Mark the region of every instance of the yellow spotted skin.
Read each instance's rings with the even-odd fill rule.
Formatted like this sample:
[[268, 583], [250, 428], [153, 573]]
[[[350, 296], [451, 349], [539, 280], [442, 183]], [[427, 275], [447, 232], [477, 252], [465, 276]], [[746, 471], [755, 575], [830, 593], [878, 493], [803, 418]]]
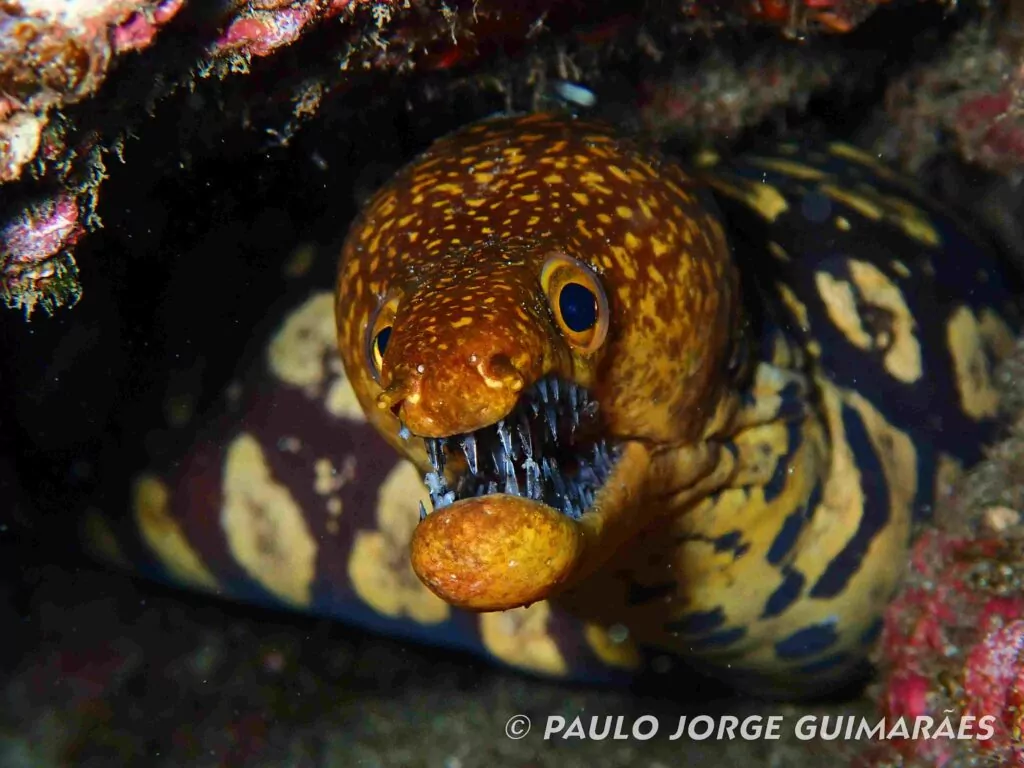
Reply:
[[[724, 360], [729, 354], [738, 297], [737, 280], [719, 222], [702, 206], [697, 184], [678, 167], [618, 141], [609, 127], [538, 115], [478, 124], [435, 143], [419, 160], [402, 171], [372, 199], [352, 229], [342, 259], [337, 293], [340, 351], [361, 403], [386, 436], [396, 434], [396, 423], [377, 398], [386, 389], [390, 406], [401, 399], [405, 423], [416, 435], [439, 436], [491, 424], [510, 410], [523, 384], [557, 371], [594, 390], [612, 431], [655, 441], [693, 440], [702, 433], [715, 410], [704, 407], [725, 387]], [[565, 344], [537, 287], [542, 264], [555, 252], [588, 263], [606, 286], [610, 314], [608, 342], [590, 355]], [[399, 307], [379, 386], [367, 361], [367, 332], [378, 313], [386, 313]], [[663, 326], [671, 321], [679, 331], [666, 336]], [[650, 339], [671, 339], [666, 348]], [[646, 403], [634, 395], [644, 390]]]
[[[223, 418], [205, 425], [183, 459], [146, 469], [132, 490], [134, 543], [103, 521], [91, 520], [95, 548], [120, 561], [144, 561], [165, 578], [209, 592], [314, 612], [416, 640], [466, 649], [537, 674], [567, 679], [623, 680], [643, 666], [649, 652], [679, 654], [744, 687], [790, 696], [826, 690], [858, 668], [877, 633], [881, 614], [902, 574], [912, 528], [997, 432], [999, 405], [991, 371], [1018, 334], [1017, 276], [974, 239], [966, 226], [867, 154], [839, 143], [785, 144], [731, 159], [706, 154], [688, 169], [602, 124], [560, 115], [494, 117], [440, 139], [381, 188], [352, 225], [341, 256], [336, 286], [308, 285], [265, 343], [265, 361], [245, 382]], [[415, 437], [447, 437], [503, 420], [539, 379], [553, 376], [585, 386], [597, 403], [600, 435], [621, 449], [620, 458], [590, 507], [573, 520], [539, 503], [498, 493], [459, 502], [418, 521], [428, 461], [422, 440], [401, 438], [403, 424]], [[581, 331], [568, 326], [554, 297], [567, 280], [589, 286], [600, 296], [597, 325]], [[458, 456], [448, 456], [451, 478], [467, 469]]]
[[[742, 682], [803, 688], [806, 681], [834, 679], [858, 663], [877, 630], [879, 614], [900, 578], [913, 518], [934, 501], [937, 467], [951, 459], [968, 465], [991, 434], [998, 406], [988, 375], [1016, 326], [999, 266], [953, 220], [871, 159], [846, 145], [782, 146], [774, 154], [706, 164], [693, 176], [605, 128], [556, 115], [488, 120], [441, 140], [382, 189], [353, 228], [343, 254], [338, 285], [339, 346], [358, 396], [378, 428], [395, 443], [400, 420], [416, 435], [442, 438], [491, 424], [509, 414], [524, 388], [551, 372], [592, 389], [600, 404], [605, 432], [611, 439], [643, 439], [650, 456], [708, 456], [708, 470], [683, 482], [653, 458], [638, 494], [597, 505], [596, 517], [620, 512], [610, 506], [659, 504], [663, 512], [607, 544], [597, 566], [549, 595], [559, 606], [594, 623], [625, 626], [636, 641], [705, 659]], [[538, 279], [543, 260], [555, 251], [590, 265], [608, 294], [608, 339], [584, 355], [560, 333]], [[366, 353], [383, 306], [389, 314], [390, 342], [376, 369]], [[433, 549], [445, 548], [447, 518], [428, 532]], [[427, 576], [427, 584], [453, 602], [473, 602]], [[716, 193], [723, 216], [700, 195], [704, 185]]]

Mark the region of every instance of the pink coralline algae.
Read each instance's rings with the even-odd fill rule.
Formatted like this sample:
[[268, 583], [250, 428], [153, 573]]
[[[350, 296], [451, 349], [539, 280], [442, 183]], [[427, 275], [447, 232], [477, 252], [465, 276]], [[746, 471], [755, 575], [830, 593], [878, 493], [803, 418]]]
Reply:
[[253, 56], [265, 56], [281, 46], [296, 41], [305, 26], [313, 21], [316, 11], [311, 5], [294, 9], [288, 8], [276, 11], [253, 11], [251, 15], [235, 19], [215, 44], [215, 50], [220, 51], [236, 49], [243, 50]]
[[77, 300], [78, 289], [75, 277], [77, 270], [70, 249], [83, 234], [78, 204], [71, 194], [61, 193], [54, 196], [31, 203], [0, 230], [0, 298], [9, 306], [23, 309], [28, 316], [38, 304], [50, 312], [54, 303], [72, 304]]
[[141, 49], [146, 47], [152, 43], [159, 28], [171, 20], [184, 4], [184, 0], [164, 0], [148, 13], [141, 11], [134, 12], [122, 23], [114, 28], [112, 38], [113, 50], [117, 53]]
[[[167, 24], [183, 16], [186, 0], [68, 0], [56, 4], [47, 0], [21, 0], [0, 5], [0, 184], [43, 177], [54, 183], [39, 185], [59, 192], [27, 191], [0, 223], [4, 245], [0, 255], [0, 297], [7, 305], [23, 309], [28, 317], [37, 306], [50, 310], [59, 305], [73, 304], [80, 293], [71, 249], [84, 233], [83, 221], [90, 221], [98, 183], [105, 175], [94, 167], [111, 141], [87, 130], [78, 136], [63, 110], [94, 95], [124, 56], [150, 47]], [[292, 42], [312, 24], [365, 4], [362, 0], [319, 0], [303, 2], [219, 0], [204, 6], [189, 4], [190, 18], [182, 27], [190, 36], [207, 43], [209, 61], [235, 56], [258, 57]], [[371, 5], [387, 6], [386, 0], [379, 0]]]
[[994, 733], [990, 739], [941, 740], [910, 740], [885, 746], [875, 765], [889, 765], [898, 757], [906, 766], [943, 765], [959, 759], [986, 758], [995, 764], [1024, 766], [1022, 731], [1024, 712], [1024, 591], [1020, 590], [1024, 572], [1024, 542], [1012, 539], [955, 537], [938, 530], [928, 530], [915, 545], [908, 585], [887, 611], [878, 660], [885, 676], [880, 702], [886, 718], [930, 716], [935, 719], [994, 716]]
[[290, 0], [265, 0], [253, 3], [251, 9], [234, 18], [212, 46], [212, 53], [240, 52], [253, 57], [267, 56], [279, 48], [295, 41], [309, 28], [316, 23], [333, 17], [348, 9], [353, 9], [361, 5], [376, 5], [384, 15], [388, 15], [387, 8], [394, 4], [388, 0], [378, 0], [372, 3], [367, 0], [332, 0], [317, 2], [295, 3]]
[[105, 78], [116, 54], [143, 48], [151, 43], [158, 28], [172, 19], [183, 5], [183, 0], [83, 0], [54, 3], [41, 0], [24, 0], [0, 5], [0, 183], [17, 180], [35, 156], [50, 110], [76, 102], [95, 92]]
[[799, 36], [809, 27], [822, 31], [836, 33], [844, 33], [850, 31], [867, 17], [875, 7], [886, 0], [803, 0], [799, 3], [788, 0], [752, 0], [748, 7], [748, 13], [754, 18], [779, 24], [792, 35]]
[[[643, 24], [709, 30], [763, 23], [782, 29], [786, 37], [801, 37], [812, 32], [848, 32], [879, 6], [881, 0], [717, 0], [656, 9], [612, 0], [583, 4], [575, 0], [452, 0], [441, 4], [418, 0], [70, 0], [16, 0], [0, 3], [0, 184], [22, 182], [12, 210], [0, 211], [0, 228], [19, 217], [25, 201], [57, 187], [74, 196], [87, 230], [100, 220], [94, 213], [107, 154], [121, 154], [128, 137], [141, 135], [146, 114], [171, 94], [194, 90], [199, 80], [216, 77], [220, 106], [231, 105], [210, 119], [193, 121], [208, 147], [228, 133], [263, 123], [272, 135], [288, 137], [325, 102], [335, 103], [366, 72], [402, 74], [459, 69], [461, 75], [538, 51], [548, 56], [553, 38], [563, 42], [558, 77], [573, 78], [568, 49], [587, 49], [613, 57], [613, 40], [625, 50], [637, 44]], [[63, 296], [79, 295], [67, 246], [62, 279], [26, 282], [29, 272], [0, 273], [7, 303], [27, 308], [64, 303], [57, 295], [46, 295], [47, 287], [63, 287]], [[776, 72], [778, 84], [759, 100], [773, 106], [815, 86], [786, 71]], [[713, 99], [706, 109], [690, 110], [681, 122], [720, 114]], [[284, 54], [295, 57], [275, 72], [266, 60]], [[4, 255], [1, 271], [21, 262], [23, 255]], [[674, 107], [686, 100], [670, 92], [666, 98]], [[742, 110], [744, 118], [756, 119], [761, 110]], [[115, 72], [128, 75], [105, 87]], [[22, 287], [45, 292], [20, 296]], [[755, 89], [738, 87], [742, 95]]]
[[1000, 26], [996, 20], [980, 22], [967, 28], [955, 37], [946, 55], [938, 60], [915, 68], [888, 87], [886, 99], [889, 113], [895, 125], [894, 140], [909, 167], [917, 168], [951, 143], [962, 158], [1002, 174], [1024, 172], [1024, 66], [1018, 51], [1021, 42], [1012, 37], [1024, 34], [1024, 4], [1008, 3], [1010, 17]]
[[1010, 161], [1015, 165], [1024, 168], [1024, 68], [1017, 83], [994, 94], [975, 95], [965, 100], [957, 109], [956, 116], [957, 134], [965, 149], [986, 165], [995, 166]]
[[793, 49], [781, 48], [755, 57], [750, 61], [738, 66], [722, 57], [710, 66], [705, 65], [689, 71], [680, 71], [663, 80], [652, 80], [644, 89], [639, 115], [646, 131], [659, 138], [688, 133], [701, 137], [734, 135], [746, 126], [753, 125], [783, 107], [803, 108], [816, 90], [827, 88], [844, 72], [840, 58], [823, 54], [810, 67]]

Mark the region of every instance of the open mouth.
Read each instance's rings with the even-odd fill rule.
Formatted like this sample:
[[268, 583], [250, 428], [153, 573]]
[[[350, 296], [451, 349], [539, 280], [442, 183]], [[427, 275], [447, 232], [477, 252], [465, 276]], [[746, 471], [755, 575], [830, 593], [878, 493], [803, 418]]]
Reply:
[[[601, 436], [597, 401], [592, 399], [585, 388], [555, 377], [546, 377], [525, 391], [510, 414], [496, 423], [471, 432], [443, 438], [423, 438], [433, 470], [424, 476], [434, 512], [464, 499], [501, 493], [533, 500], [557, 510], [572, 519], [579, 519], [594, 502], [594, 498], [607, 479], [620, 455], [618, 446]], [[450, 462], [456, 465], [457, 479], [449, 486], [444, 469]], [[421, 502], [420, 514], [421, 520], [429, 514]]]
[[[566, 380], [547, 377], [523, 392], [512, 411], [498, 422], [467, 433], [441, 438], [424, 438], [430, 465], [425, 477], [433, 508], [429, 514], [424, 505], [411, 541], [410, 558], [414, 572], [432, 592], [450, 604], [473, 611], [501, 611], [545, 600], [591, 574], [658, 513], [661, 506], [641, 504], [651, 471], [651, 453], [641, 441], [625, 439], [608, 440], [605, 420], [599, 416], [598, 404], [586, 389]], [[413, 437], [403, 428], [402, 437]]]

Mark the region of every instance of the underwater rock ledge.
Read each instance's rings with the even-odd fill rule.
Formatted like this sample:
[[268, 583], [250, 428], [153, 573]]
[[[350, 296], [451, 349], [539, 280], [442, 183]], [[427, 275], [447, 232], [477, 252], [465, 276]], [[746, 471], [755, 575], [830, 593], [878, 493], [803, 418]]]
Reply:
[[[24, 0], [0, 8], [0, 185], [4, 186], [0, 212], [0, 299], [30, 316], [37, 306], [51, 313], [56, 307], [74, 304], [81, 292], [74, 250], [84, 234], [102, 225], [95, 211], [101, 186], [133, 135], [166, 129], [148, 118], [159, 104], [181, 89], [208, 94], [207, 107], [195, 109], [210, 153], [218, 143], [240, 131], [264, 130], [284, 141], [327, 102], [376, 74], [404, 77], [412, 72], [473, 73], [556, 47], [561, 51], [552, 67], [562, 78], [575, 79], [569, 50], [644, 50], [653, 60], [711, 47], [709, 41], [745, 30], [776, 30], [776, 37], [792, 41], [789, 55], [802, 59], [803, 78], [829, 79], [835, 64], [802, 42], [815, 36], [841, 36], [858, 28], [881, 4], [875, 0], [839, 0], [686, 2], [675, 8], [641, 9], [611, 0], [585, 4], [569, 0], [464, 0], [439, 6], [419, 0], [324, 0], [197, 3], [184, 0], [81, 0], [58, 4]], [[782, 68], [751, 101], [781, 104], [793, 74]], [[735, 98], [713, 117], [739, 115], [744, 127], [763, 116], [763, 111], [744, 109], [744, 98]], [[667, 49], [655, 43], [653, 30], [678, 29], [677, 42]], [[182, 159], [197, 154], [180, 136], [168, 135], [168, 143], [179, 142]], [[712, 61], [702, 87], [716, 88]], [[884, 4], [891, 7], [919, 5], [910, 0]], [[675, 109], [690, 99], [675, 98]], [[216, 86], [202, 87], [212, 77]]]

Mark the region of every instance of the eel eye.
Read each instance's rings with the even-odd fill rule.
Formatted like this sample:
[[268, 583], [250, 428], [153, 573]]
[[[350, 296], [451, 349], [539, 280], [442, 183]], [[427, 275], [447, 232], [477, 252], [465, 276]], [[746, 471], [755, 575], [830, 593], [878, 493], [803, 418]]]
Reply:
[[384, 358], [392, 332], [398, 302], [395, 297], [380, 306], [367, 330], [367, 341], [366, 354], [368, 365], [375, 380], [379, 383]]
[[560, 253], [555, 253], [548, 257], [541, 271], [541, 283], [550, 303], [553, 315], [560, 329], [569, 341], [585, 353], [591, 353], [601, 346], [607, 334], [609, 313], [606, 295], [598, 277], [590, 267], [579, 261]]
[[377, 332], [372, 345], [372, 353], [374, 365], [376, 369], [379, 373], [390, 336], [392, 330], [392, 326], [387, 326]]
[[569, 282], [563, 285], [559, 293], [558, 304], [563, 321], [574, 333], [584, 333], [595, 325], [597, 321], [597, 299], [591, 290], [579, 283]]

